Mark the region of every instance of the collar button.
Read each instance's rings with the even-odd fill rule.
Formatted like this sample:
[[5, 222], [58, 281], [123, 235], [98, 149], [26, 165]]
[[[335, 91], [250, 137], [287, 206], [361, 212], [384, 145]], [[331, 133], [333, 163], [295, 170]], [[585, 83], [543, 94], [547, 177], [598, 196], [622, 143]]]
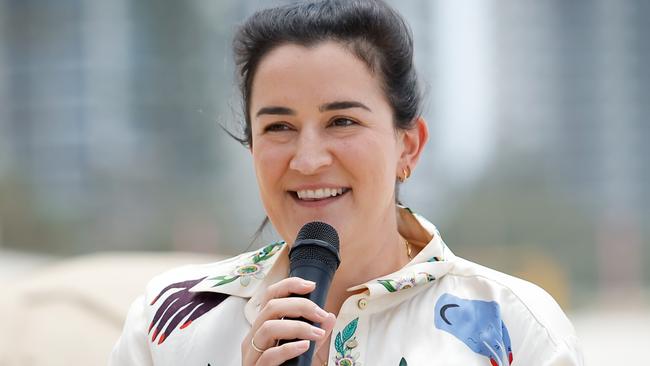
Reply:
[[368, 303], [368, 300], [366, 298], [362, 298], [358, 300], [357, 305], [359, 309], [363, 310], [367, 307]]

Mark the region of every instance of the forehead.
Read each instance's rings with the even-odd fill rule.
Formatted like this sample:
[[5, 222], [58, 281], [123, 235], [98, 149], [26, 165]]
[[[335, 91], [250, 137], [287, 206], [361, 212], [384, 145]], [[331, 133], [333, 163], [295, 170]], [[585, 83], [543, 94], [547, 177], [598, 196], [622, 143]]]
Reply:
[[371, 104], [386, 103], [379, 78], [371, 72], [366, 63], [361, 60], [347, 49], [336, 42], [324, 42], [309, 47], [293, 44], [282, 45], [274, 49], [264, 56], [257, 68], [252, 85], [251, 108], [255, 108], [268, 103], [284, 103], [297, 104], [301, 102], [313, 102], [317, 103], [326, 102], [337, 99], [352, 99], [366, 102]]

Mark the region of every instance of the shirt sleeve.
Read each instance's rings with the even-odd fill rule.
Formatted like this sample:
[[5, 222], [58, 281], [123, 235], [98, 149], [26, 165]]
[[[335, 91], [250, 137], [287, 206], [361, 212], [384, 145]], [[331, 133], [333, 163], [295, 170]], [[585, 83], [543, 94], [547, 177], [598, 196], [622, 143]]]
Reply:
[[140, 295], [132, 304], [129, 310], [122, 333], [114, 347], [108, 363], [109, 366], [152, 366], [153, 362], [147, 340], [148, 339], [146, 331], [147, 327], [146, 322], [144, 295]]
[[583, 354], [577, 338], [578, 337], [570, 336], [562, 343], [558, 345], [555, 351], [547, 361], [546, 361], [541, 365], [545, 366], [584, 366]]

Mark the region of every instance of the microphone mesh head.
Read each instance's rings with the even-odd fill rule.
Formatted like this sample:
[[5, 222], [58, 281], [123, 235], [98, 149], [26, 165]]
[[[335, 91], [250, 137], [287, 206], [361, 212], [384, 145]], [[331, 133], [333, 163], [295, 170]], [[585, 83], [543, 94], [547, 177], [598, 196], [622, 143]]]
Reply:
[[306, 224], [302, 227], [297, 236], [296, 241], [307, 239], [315, 239], [327, 242], [334, 246], [338, 253], [339, 247], [339, 238], [337, 233], [335, 229], [330, 225], [324, 222], [314, 221]]
[[301, 265], [308, 263], [322, 263], [332, 276], [340, 264], [339, 253], [339, 240], [337, 232], [331, 225], [321, 222], [316, 221], [305, 224], [300, 231], [289, 254], [291, 270]]

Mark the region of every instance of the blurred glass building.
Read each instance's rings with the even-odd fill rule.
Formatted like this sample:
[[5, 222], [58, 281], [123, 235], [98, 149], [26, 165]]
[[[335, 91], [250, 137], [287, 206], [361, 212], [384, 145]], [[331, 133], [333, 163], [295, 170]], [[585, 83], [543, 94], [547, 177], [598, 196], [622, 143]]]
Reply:
[[[437, 223], [451, 249], [473, 260], [533, 280], [548, 289], [565, 305], [579, 306], [622, 298], [608, 294], [624, 294], [627, 302], [646, 304], [650, 273], [644, 264], [650, 261], [650, 145], [649, 60], [650, 3], [642, 0], [598, 1], [430, 1], [390, 1], [408, 19], [415, 36], [416, 60], [427, 94], [426, 116], [431, 132], [430, 145], [412, 180], [404, 188], [404, 201]], [[236, 24], [269, 1], [88, 1], [0, 0], [0, 249], [65, 256], [102, 251], [131, 250], [177, 250], [231, 254], [247, 249], [263, 216], [248, 152], [231, 139], [220, 126], [236, 131], [242, 117], [235, 83], [230, 43]], [[257, 242], [271, 239], [275, 234], [268, 232]]]

